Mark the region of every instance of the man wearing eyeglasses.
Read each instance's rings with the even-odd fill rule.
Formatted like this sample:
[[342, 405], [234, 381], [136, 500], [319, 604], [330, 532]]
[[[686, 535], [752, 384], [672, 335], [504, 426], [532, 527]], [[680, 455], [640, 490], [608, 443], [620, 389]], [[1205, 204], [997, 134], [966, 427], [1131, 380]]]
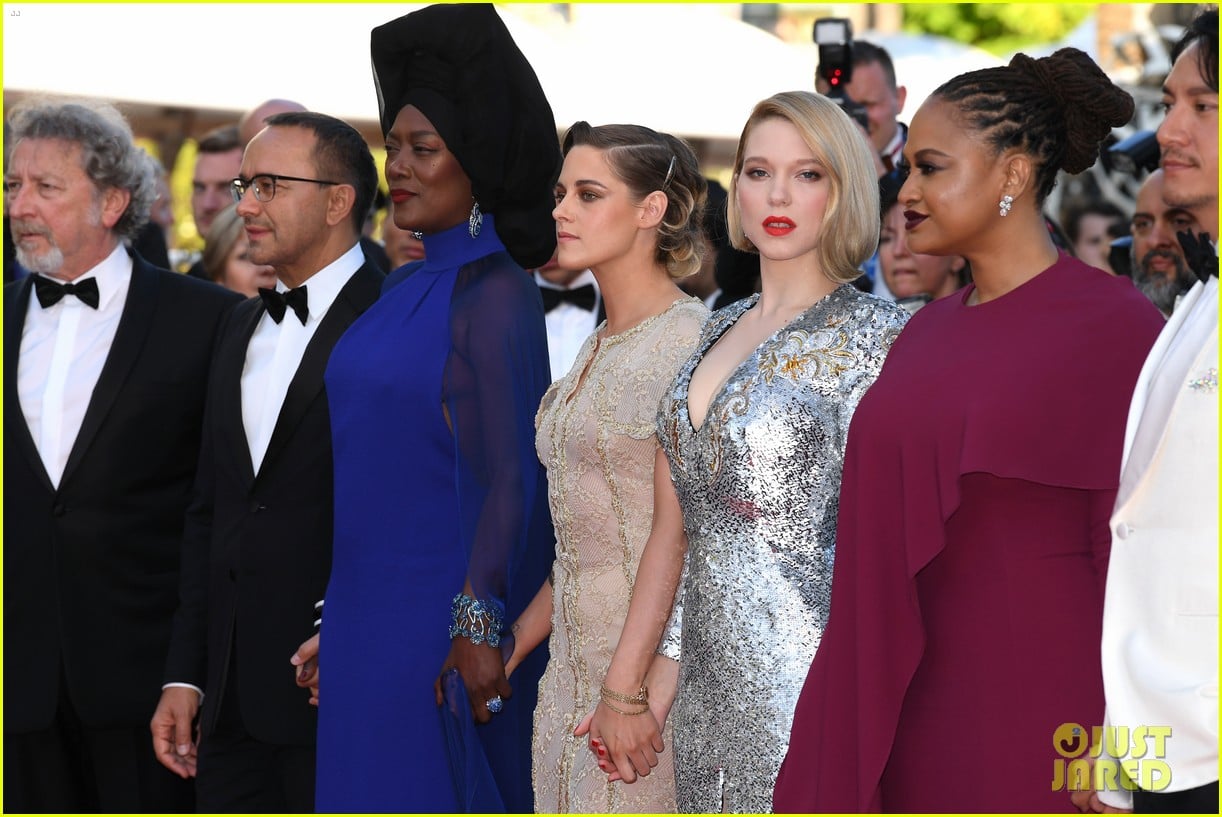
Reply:
[[18, 261], [32, 274], [4, 287], [4, 812], [167, 812], [193, 809], [192, 790], [159, 766], [144, 737], [166, 657], [176, 597], [183, 519], [197, 462], [212, 348], [224, 315], [239, 297], [215, 285], [153, 267], [123, 243], [146, 223], [156, 188], [156, 169], [117, 110], [107, 104], [30, 101], [10, 110], [12, 133], [3, 186]]
[[1162, 169], [1156, 169], [1143, 182], [1137, 194], [1131, 225], [1132, 242], [1130, 247], [1132, 278], [1137, 286], [1165, 316], [1170, 316], [1178, 298], [1197, 282], [1197, 277], [1188, 266], [1182, 249], [1176, 237], [1176, 233], [1186, 231], [1197, 232], [1201, 229], [1192, 213], [1184, 207], [1168, 205], [1163, 199], [1164, 175]]
[[[323, 597], [330, 572], [332, 533], [332, 464], [329, 414], [323, 376], [332, 348], [349, 325], [376, 300], [384, 277], [359, 248], [360, 230], [377, 188], [377, 170], [365, 140], [345, 122], [318, 113], [293, 112], [274, 115], [248, 145], [232, 191], [248, 237], [250, 260], [274, 267], [279, 283], [236, 307], [215, 352], [199, 474], [184, 541], [182, 590], [161, 700], [151, 725], [155, 751], [164, 765], [183, 777], [196, 777], [198, 808], [205, 812], [313, 812], [316, 710], [308, 704], [309, 693], [296, 685], [288, 658], [314, 631], [315, 603]], [[193, 739], [192, 721], [199, 712], [199, 743]]]

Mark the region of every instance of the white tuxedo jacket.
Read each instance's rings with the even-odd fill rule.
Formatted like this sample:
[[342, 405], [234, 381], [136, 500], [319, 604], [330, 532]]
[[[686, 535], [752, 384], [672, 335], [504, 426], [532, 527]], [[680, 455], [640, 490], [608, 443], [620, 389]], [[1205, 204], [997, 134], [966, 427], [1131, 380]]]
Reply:
[[[1152, 348], [1136, 384], [1127, 425], [1119, 493], [1111, 522], [1112, 546], [1106, 591], [1102, 646], [1102, 664], [1107, 707], [1106, 723], [1116, 727], [1171, 726], [1165, 758], [1172, 772], [1166, 793], [1190, 789], [1218, 779], [1218, 468], [1218, 278], [1196, 284], [1179, 305]], [[1119, 795], [1100, 793], [1106, 803], [1129, 807], [1127, 792]], [[1130, 744], [1128, 757], [1139, 758]]]

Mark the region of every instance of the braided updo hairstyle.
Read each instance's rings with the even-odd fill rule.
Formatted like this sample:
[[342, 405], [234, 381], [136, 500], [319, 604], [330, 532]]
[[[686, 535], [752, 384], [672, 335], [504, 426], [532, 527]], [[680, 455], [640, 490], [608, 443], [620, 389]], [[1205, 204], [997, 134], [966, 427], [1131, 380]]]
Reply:
[[667, 197], [666, 211], [658, 227], [658, 239], [655, 260], [664, 265], [672, 279], [682, 278], [699, 271], [704, 246], [702, 217], [707, 195], [707, 183], [700, 171], [697, 159], [690, 146], [681, 139], [639, 125], [619, 124], [595, 126], [580, 120], [570, 128], [563, 142], [562, 152], [566, 157], [573, 146], [584, 145], [603, 151], [614, 174], [627, 185], [634, 200], [638, 202], [654, 191], [662, 191]]
[[1113, 129], [1129, 122], [1135, 110], [1131, 95], [1114, 85], [1090, 57], [1076, 48], [1062, 48], [1046, 58], [1035, 59], [1020, 53], [1015, 55], [1007, 66], [984, 69], [961, 74], [942, 85], [931, 95], [957, 106], [963, 124], [982, 133], [997, 153], [1014, 147], [1034, 158], [1036, 203], [1041, 203], [1053, 189], [1059, 169], [1076, 175], [1095, 163], [1101, 143]]

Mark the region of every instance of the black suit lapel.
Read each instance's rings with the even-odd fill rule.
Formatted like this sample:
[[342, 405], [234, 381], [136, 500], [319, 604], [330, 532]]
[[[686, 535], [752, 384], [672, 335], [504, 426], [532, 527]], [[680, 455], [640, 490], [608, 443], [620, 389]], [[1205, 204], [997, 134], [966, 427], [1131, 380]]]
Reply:
[[340, 337], [357, 317], [377, 299], [384, 277], [368, 261], [350, 278], [338, 295], [307, 345], [300, 364], [291, 382], [263, 459], [264, 464], [273, 460], [284, 447], [312, 403], [323, 389], [325, 371], [332, 350]]
[[60, 484], [64, 485], [81, 461], [119, 394], [146, 340], [154, 317], [160, 285], [155, 270], [138, 257], [132, 257], [133, 265], [128, 293], [114, 339], [85, 413], [80, 430], [71, 449]]
[[56, 490], [51, 482], [26, 422], [20, 403], [17, 381], [18, 377], [19, 355], [25, 319], [33, 287], [33, 273], [12, 288], [4, 317], [4, 404], [6, 413], [5, 426], [5, 444], [16, 447], [29, 463], [31, 473], [38, 475], [45, 488], [50, 492]]
[[249, 343], [267, 309], [259, 299], [253, 299], [237, 306], [233, 321], [234, 335], [231, 342], [226, 344], [223, 359], [217, 361], [218, 374], [216, 384], [217, 406], [215, 410], [220, 413], [222, 433], [224, 437], [224, 447], [237, 460], [246, 484], [252, 483], [254, 478], [253, 462], [244, 423], [241, 384]]

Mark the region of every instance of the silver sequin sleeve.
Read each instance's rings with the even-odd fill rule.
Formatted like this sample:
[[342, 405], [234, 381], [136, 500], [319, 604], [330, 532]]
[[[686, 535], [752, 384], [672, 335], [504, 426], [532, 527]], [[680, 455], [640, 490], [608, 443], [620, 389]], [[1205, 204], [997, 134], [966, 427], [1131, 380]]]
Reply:
[[661, 638], [657, 653], [676, 661], [681, 661], [681, 642], [683, 598], [686, 584], [688, 559], [685, 553], [683, 566], [670, 618]]

